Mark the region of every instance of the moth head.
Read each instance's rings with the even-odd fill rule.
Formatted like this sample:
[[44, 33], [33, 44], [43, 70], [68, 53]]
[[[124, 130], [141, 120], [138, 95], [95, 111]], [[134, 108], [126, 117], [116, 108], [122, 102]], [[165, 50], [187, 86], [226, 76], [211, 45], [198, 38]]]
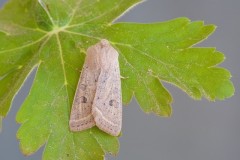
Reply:
[[105, 39], [101, 39], [100, 44], [101, 48], [105, 47], [110, 45], [109, 41]]

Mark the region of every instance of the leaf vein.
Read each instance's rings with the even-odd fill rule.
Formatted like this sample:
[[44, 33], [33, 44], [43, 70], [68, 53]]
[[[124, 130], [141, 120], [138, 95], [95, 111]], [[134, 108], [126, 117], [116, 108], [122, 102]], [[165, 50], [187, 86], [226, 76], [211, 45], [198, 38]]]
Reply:
[[[100, 15], [93, 18], [87, 21], [77, 24], [70, 25], [65, 28], [71, 28], [80, 26], [93, 21], [98, 19], [104, 16], [109, 13], [110, 13], [114, 10], [116, 9], [116, 10], [121, 6], [119, 4], [117, 5], [106, 12], [105, 11], [102, 15], [101, 13]], [[118, 3], [122, 3], [124, 0], [122, 0]]]
[[48, 36], [47, 34], [43, 36], [37, 40], [33, 42], [23, 45], [23, 46], [11, 49], [0, 51], [0, 54], [8, 52], [10, 52], [22, 49], [28, 47], [37, 43], [41, 41]]

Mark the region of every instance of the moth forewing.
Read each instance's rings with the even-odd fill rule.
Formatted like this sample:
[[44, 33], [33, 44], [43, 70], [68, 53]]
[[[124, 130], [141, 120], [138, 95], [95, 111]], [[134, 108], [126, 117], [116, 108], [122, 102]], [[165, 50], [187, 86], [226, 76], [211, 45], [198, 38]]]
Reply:
[[121, 89], [120, 74], [118, 58], [118, 53], [108, 42], [104, 41], [102, 42], [101, 59], [102, 65], [99, 77], [98, 78], [97, 84], [97, 88], [93, 103], [92, 112], [96, 125], [102, 130], [114, 136], [116, 136], [120, 134], [122, 123], [122, 106]]
[[83, 70], [81, 74], [76, 93], [74, 99], [70, 119], [70, 129], [73, 131], [80, 131], [91, 127], [95, 125], [100, 129], [109, 134], [115, 136], [119, 135], [121, 130], [122, 122], [122, 102], [121, 89], [120, 72], [118, 58], [118, 52], [112, 47], [108, 41], [103, 39], [98, 43], [87, 50], [87, 54], [84, 65]]
[[[69, 125], [71, 131], [80, 131], [93, 127], [95, 124], [95, 122], [91, 112], [92, 112], [92, 104], [96, 90], [95, 84], [94, 77], [93, 73], [89, 70], [89, 64], [85, 61], [81, 74], [78, 84], [75, 94], [71, 112]], [[86, 59], [88, 58], [87, 56]]]

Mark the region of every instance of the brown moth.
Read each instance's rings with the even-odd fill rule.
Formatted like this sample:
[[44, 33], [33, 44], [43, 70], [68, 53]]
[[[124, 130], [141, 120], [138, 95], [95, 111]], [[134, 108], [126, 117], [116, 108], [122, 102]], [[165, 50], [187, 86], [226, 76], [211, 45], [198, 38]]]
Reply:
[[122, 123], [122, 105], [121, 86], [119, 65], [118, 58], [118, 53], [110, 44], [107, 40], [103, 39], [98, 43], [88, 48], [86, 57], [80, 77], [74, 99], [71, 112], [69, 125], [71, 131], [81, 131], [92, 127], [96, 125], [100, 129], [105, 132], [111, 135], [116, 136], [120, 134]]

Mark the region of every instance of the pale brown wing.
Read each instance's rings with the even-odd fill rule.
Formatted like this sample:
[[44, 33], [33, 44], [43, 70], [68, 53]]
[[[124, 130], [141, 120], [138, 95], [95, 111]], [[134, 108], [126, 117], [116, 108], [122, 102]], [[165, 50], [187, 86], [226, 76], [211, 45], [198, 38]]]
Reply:
[[95, 97], [93, 102], [92, 111], [96, 125], [99, 128], [105, 132], [110, 134], [111, 135], [116, 136], [120, 134], [122, 123], [122, 105], [121, 88], [120, 73], [118, 60], [118, 56], [113, 56], [107, 63], [109, 63], [109, 66], [105, 68], [101, 68], [101, 70], [100, 74], [98, 78]]
[[80, 131], [93, 127], [95, 124], [95, 122], [91, 112], [92, 110], [92, 105], [94, 97], [96, 90], [96, 81], [95, 83], [96, 75], [94, 71], [95, 70], [90, 69], [89, 65], [91, 65], [87, 59], [89, 58], [88, 55], [87, 55], [78, 84], [75, 94], [71, 112], [69, 125], [71, 131]]

